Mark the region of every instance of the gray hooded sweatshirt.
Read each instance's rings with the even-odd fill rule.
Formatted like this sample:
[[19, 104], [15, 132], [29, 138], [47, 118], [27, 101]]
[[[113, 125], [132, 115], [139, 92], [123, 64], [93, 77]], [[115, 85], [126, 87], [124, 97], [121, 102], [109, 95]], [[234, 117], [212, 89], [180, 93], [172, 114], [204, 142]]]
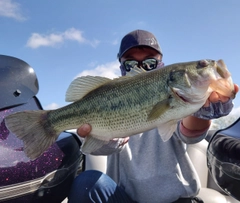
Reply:
[[111, 142], [106, 146], [95, 152], [94, 154], [110, 154], [108, 157], [108, 161], [107, 174], [120, 186], [125, 189], [126, 192], [131, 198], [139, 203], [170, 203], [182, 197], [192, 197], [197, 195], [200, 187], [200, 182], [196, 172], [186, 150], [187, 144], [192, 144], [200, 141], [206, 136], [206, 132], [195, 138], [188, 138], [181, 134], [178, 124], [178, 128], [171, 138], [167, 142], [163, 142], [159, 134], [157, 128], [137, 135], [131, 136], [127, 144], [123, 145], [118, 145], [122, 142], [122, 138]]

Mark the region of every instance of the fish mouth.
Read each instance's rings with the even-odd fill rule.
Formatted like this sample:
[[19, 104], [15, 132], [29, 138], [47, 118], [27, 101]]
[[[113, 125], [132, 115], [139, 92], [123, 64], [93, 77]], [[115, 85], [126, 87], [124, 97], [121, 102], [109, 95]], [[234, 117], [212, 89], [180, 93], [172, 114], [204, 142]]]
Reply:
[[183, 94], [182, 95], [180, 89], [172, 87], [170, 87], [172, 92], [173, 92], [174, 97], [176, 97], [185, 103], [191, 103], [189, 99]]

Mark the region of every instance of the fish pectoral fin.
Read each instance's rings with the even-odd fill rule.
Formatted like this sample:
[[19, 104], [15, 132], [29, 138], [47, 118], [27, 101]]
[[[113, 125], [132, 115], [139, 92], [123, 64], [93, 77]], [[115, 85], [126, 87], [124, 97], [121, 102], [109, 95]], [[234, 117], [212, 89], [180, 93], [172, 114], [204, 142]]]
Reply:
[[130, 71], [126, 72], [126, 76], [132, 77], [136, 75], [140, 74], [144, 72], [145, 72], [147, 71], [142, 68], [139, 68], [135, 66], [136, 67], [133, 67]]
[[150, 121], [158, 118], [167, 111], [170, 107], [170, 103], [169, 99], [165, 99], [165, 100], [159, 102], [155, 105], [153, 107], [151, 111], [148, 116], [148, 121]]
[[90, 135], [86, 137], [81, 148], [82, 153], [87, 154], [89, 154], [97, 150], [103, 146], [104, 145], [108, 143], [110, 141], [105, 140], [101, 140], [93, 137], [93, 136]]
[[73, 102], [79, 100], [91, 91], [112, 80], [109, 78], [97, 76], [82, 76], [84, 77], [79, 77], [72, 81], [66, 92], [65, 101], [69, 102]]
[[159, 134], [164, 142], [165, 142], [170, 139], [174, 132], [176, 131], [177, 127], [177, 121], [173, 120], [168, 122], [164, 124], [163, 124], [160, 126], [158, 126], [158, 130]]

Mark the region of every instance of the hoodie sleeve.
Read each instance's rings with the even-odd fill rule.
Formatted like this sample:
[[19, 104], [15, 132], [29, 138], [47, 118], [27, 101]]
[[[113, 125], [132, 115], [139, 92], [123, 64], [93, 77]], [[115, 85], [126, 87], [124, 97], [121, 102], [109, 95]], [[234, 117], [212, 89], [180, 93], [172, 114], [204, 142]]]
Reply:
[[[205, 128], [207, 129], [199, 130], [190, 130], [184, 127], [184, 125], [183, 125], [181, 120], [180, 122], [179, 120], [178, 125], [176, 132], [177, 135], [184, 143], [189, 144], [194, 144], [199, 142], [203, 140], [207, 135], [209, 127]], [[192, 135], [190, 136], [184, 136], [186, 135]]]

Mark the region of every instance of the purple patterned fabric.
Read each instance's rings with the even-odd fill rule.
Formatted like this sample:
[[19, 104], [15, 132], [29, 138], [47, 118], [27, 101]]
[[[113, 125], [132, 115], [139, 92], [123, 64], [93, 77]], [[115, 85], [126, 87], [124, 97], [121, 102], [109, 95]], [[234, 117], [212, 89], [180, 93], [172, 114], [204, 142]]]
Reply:
[[230, 100], [224, 103], [220, 102], [221, 101], [214, 103], [210, 103], [209, 107], [201, 107], [197, 112], [193, 114], [193, 116], [207, 120], [219, 118], [223, 116], [224, 116], [228, 115], [231, 111], [233, 107], [233, 104], [232, 99], [228, 99]]
[[29, 103], [12, 108], [3, 110], [0, 109], [0, 175], [0, 186], [5, 186], [22, 182], [35, 179], [43, 176], [57, 169], [61, 165], [64, 155], [63, 153], [56, 143], [54, 144], [38, 158], [32, 161], [26, 156], [23, 150], [23, 142], [20, 140], [5, 127], [4, 118], [8, 115], [14, 112], [29, 109], [36, 109], [36, 102], [32, 99]]

